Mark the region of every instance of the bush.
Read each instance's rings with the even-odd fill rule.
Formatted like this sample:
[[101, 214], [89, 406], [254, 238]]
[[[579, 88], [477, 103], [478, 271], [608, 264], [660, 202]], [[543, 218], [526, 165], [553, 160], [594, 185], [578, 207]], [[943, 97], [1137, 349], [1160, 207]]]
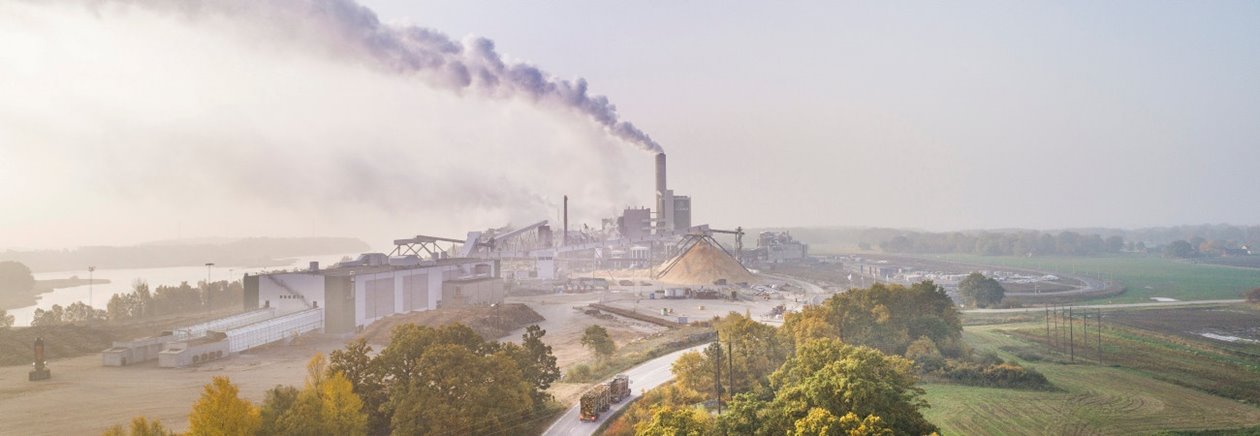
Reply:
[[1260, 304], [1260, 288], [1255, 288], [1245, 293], [1244, 296], [1249, 303], [1255, 303]]
[[1054, 388], [1044, 375], [1032, 368], [1027, 368], [1015, 363], [1006, 363], [999, 360], [995, 363], [979, 363], [959, 361], [948, 361], [943, 368], [936, 370], [933, 374], [957, 383], [974, 386], [1040, 390], [1050, 390]]
[[591, 378], [592, 372], [590, 366], [583, 364], [577, 364], [566, 371], [564, 378], [566, 382], [586, 381]]

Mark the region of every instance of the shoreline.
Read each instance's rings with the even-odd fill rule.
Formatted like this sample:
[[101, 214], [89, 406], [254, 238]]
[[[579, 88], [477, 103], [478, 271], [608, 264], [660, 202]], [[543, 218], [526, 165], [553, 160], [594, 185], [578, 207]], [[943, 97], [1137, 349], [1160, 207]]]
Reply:
[[34, 286], [29, 291], [0, 294], [0, 310], [12, 310], [37, 304], [40, 295], [52, 292], [58, 289], [89, 285], [100, 285], [112, 283], [109, 279], [95, 279], [89, 280], [76, 277], [58, 279], [36, 280]]

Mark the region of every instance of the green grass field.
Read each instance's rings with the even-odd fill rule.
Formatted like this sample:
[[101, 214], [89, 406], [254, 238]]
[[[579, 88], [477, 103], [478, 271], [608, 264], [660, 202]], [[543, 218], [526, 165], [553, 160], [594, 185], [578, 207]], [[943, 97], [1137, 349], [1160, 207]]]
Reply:
[[1037, 323], [966, 327], [965, 340], [979, 352], [995, 352], [1005, 359], [1017, 361], [1041, 372], [1062, 391], [1047, 392], [975, 387], [930, 383], [924, 385], [931, 408], [924, 415], [949, 435], [1013, 434], [1150, 434], [1176, 430], [1228, 429], [1260, 425], [1260, 408], [1195, 389], [1160, 380], [1145, 371], [1120, 367], [1101, 367], [1095, 364], [1069, 364], [1025, 361], [1004, 350], [1029, 348], [1032, 343], [1003, 331], [1016, 328], [1036, 329]]
[[1128, 287], [1124, 294], [1098, 300], [1121, 303], [1150, 301], [1150, 297], [1167, 297], [1182, 300], [1230, 299], [1240, 298], [1240, 293], [1260, 286], [1260, 269], [1253, 269], [1204, 264], [1196, 264], [1153, 256], [1126, 255], [1094, 257], [1005, 257], [949, 254], [945, 255], [920, 257], [979, 265], [991, 265], [1033, 269], [1119, 281]]

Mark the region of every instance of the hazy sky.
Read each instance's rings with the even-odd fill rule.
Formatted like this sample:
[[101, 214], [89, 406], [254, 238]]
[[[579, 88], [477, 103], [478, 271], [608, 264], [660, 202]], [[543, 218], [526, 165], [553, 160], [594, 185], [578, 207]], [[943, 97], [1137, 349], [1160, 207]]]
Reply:
[[[591, 95], [606, 95], [622, 117], [652, 136], [670, 154], [670, 187], [693, 198], [694, 219], [722, 226], [865, 225], [949, 229], [995, 227], [1150, 226], [1214, 222], [1260, 223], [1260, 4], [1252, 2], [596, 2], [582, 1], [522, 2], [364, 0], [386, 26], [421, 26], [447, 35], [467, 53], [478, 36], [488, 38], [507, 63], [526, 62], [570, 83], [585, 77]], [[9, 2], [0, 10], [0, 248], [112, 244], [179, 237], [273, 235], [347, 235], [383, 246], [389, 238], [424, 232], [452, 236], [483, 226], [553, 217], [561, 194], [570, 194], [575, 211], [589, 221], [629, 204], [649, 204], [651, 193], [650, 157], [566, 105], [499, 90], [451, 91], [443, 76], [406, 71], [350, 42], [355, 36], [285, 11], [287, 1], [261, 13], [150, 10], [137, 6]]]

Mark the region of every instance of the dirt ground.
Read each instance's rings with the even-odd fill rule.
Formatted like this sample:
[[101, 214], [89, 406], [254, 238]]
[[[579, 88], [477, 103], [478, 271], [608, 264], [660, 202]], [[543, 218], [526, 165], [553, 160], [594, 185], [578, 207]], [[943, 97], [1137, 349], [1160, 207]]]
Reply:
[[287, 346], [276, 346], [235, 356], [200, 367], [175, 369], [157, 367], [156, 361], [128, 367], [104, 367], [99, 353], [49, 362], [52, 380], [40, 382], [27, 382], [28, 366], [0, 366], [0, 434], [99, 434], [114, 424], [126, 424], [134, 415], [155, 418], [178, 432], [187, 428], [187, 416], [202, 389], [216, 375], [228, 376], [240, 389], [243, 397], [260, 403], [267, 389], [279, 384], [300, 386], [304, 379], [306, 361], [317, 352], [327, 353], [343, 346], [345, 339], [332, 337], [308, 337]]

